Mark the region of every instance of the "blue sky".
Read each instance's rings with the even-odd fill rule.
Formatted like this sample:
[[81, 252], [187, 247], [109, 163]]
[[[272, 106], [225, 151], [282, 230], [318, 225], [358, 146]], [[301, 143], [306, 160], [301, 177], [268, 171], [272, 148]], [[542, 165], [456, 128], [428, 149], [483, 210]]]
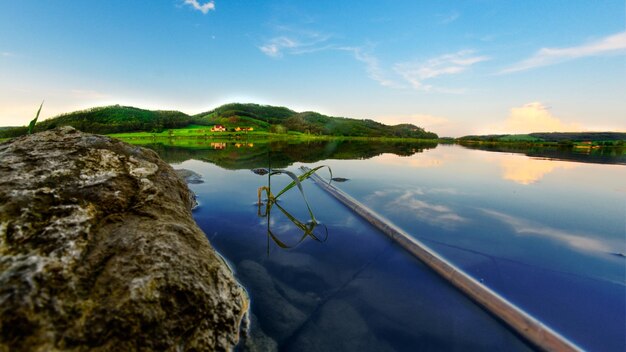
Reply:
[[473, 133], [596, 130], [626, 130], [626, 10], [624, 1], [347, 1], [255, 1], [213, 0], [106, 1], [0, 0], [0, 125], [24, 125], [32, 118], [39, 103], [45, 98], [43, 117], [95, 106], [121, 104], [153, 109], [175, 109], [194, 114], [228, 102], [250, 102], [288, 106], [298, 111], [313, 110], [337, 116], [374, 119], [386, 123], [411, 122], [443, 135], [458, 136]]

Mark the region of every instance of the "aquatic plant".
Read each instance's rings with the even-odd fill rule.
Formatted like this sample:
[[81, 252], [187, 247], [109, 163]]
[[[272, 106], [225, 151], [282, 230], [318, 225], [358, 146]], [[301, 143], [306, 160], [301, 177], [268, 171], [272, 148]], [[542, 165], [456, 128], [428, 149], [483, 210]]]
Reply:
[[317, 222], [306, 198], [301, 182], [309, 178], [318, 170], [322, 168], [328, 168], [331, 180], [333, 178], [332, 174], [332, 170], [329, 166], [321, 165], [307, 171], [299, 176], [290, 171], [284, 170], [276, 170], [256, 169], [252, 171], [258, 174], [269, 174], [269, 176], [284, 174], [292, 178], [292, 182], [286, 186], [275, 195], [273, 195], [269, 186], [262, 186], [258, 188], [258, 204], [262, 205], [261, 196], [262, 192], [265, 191], [267, 196], [269, 206], [277, 201], [280, 196], [292, 188], [297, 186], [303, 198], [313, 222]]
[[36, 117], [31, 121], [30, 122], [28, 128], [28, 134], [32, 134], [33, 131], [36, 124], [42, 108], [44, 102], [43, 100], [36, 114]]

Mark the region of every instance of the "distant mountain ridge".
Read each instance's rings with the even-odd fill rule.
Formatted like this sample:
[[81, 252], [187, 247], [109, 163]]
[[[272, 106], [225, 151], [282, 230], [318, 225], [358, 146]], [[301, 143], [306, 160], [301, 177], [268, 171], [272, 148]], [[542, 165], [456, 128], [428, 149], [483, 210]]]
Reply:
[[[435, 133], [426, 131], [420, 127], [409, 124], [402, 124], [391, 126], [367, 119], [363, 120], [350, 118], [328, 116], [315, 112], [297, 112], [285, 107], [254, 104], [230, 103], [200, 114], [190, 115], [177, 111], [156, 111], [117, 105], [93, 108], [64, 114], [38, 123], [35, 128], [35, 132], [47, 130], [61, 126], [69, 125], [85, 132], [104, 134], [146, 131], [160, 132], [165, 129], [181, 128], [192, 124], [210, 126], [219, 124], [229, 128], [240, 127], [251, 127], [258, 131], [269, 131], [277, 133], [286, 133], [290, 131], [313, 134], [337, 136], [394, 137], [431, 139], [439, 138]], [[0, 129], [0, 138], [14, 137], [27, 134], [27, 126]]]
[[483, 135], [470, 135], [458, 138], [459, 141], [501, 142], [573, 142], [596, 141], [621, 141], [626, 140], [626, 133], [620, 132], [538, 132], [540, 133], [518, 134], [505, 134]]

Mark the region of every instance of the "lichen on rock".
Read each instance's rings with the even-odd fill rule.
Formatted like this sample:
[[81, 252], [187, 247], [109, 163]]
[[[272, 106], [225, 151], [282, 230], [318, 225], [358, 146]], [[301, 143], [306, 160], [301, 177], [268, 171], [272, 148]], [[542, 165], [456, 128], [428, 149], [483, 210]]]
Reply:
[[0, 351], [63, 350], [229, 350], [238, 343], [240, 323], [249, 306], [246, 294], [234, 279], [230, 270], [210, 245], [191, 217], [192, 198], [187, 187], [171, 168], [152, 151], [105, 137], [82, 133], [70, 127], [62, 128], [19, 138], [0, 144]]

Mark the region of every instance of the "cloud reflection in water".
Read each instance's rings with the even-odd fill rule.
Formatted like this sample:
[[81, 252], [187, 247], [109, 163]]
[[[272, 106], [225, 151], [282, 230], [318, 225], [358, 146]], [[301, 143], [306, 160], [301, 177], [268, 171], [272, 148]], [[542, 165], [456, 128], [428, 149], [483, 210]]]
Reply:
[[497, 211], [486, 209], [480, 209], [485, 213], [498, 220], [512, 227], [517, 234], [522, 235], [538, 236], [547, 238], [558, 241], [574, 249], [586, 252], [597, 252], [614, 254], [623, 252], [625, 250], [617, 250], [606, 243], [599, 240], [591, 235], [570, 233], [564, 230], [547, 226], [527, 220], [502, 213]]
[[[428, 224], [446, 229], [451, 230], [460, 224], [468, 222], [469, 220], [459, 215], [449, 207], [444, 205], [432, 203], [422, 199], [425, 194], [456, 194], [455, 189], [434, 189], [414, 188], [416, 189], [402, 191], [400, 190], [393, 190], [377, 191], [368, 197], [368, 201], [380, 202], [380, 198], [394, 197], [393, 199], [385, 204], [385, 207], [394, 211], [399, 211], [410, 212], [419, 220]], [[399, 196], [393, 196], [399, 193]]]
[[503, 179], [513, 181], [520, 184], [527, 185], [532, 184], [542, 179], [545, 175], [550, 173], [557, 169], [569, 170], [575, 168], [575, 164], [550, 160], [534, 159], [526, 157], [521, 157], [506, 155], [506, 158], [501, 159], [500, 164], [503, 170]]

